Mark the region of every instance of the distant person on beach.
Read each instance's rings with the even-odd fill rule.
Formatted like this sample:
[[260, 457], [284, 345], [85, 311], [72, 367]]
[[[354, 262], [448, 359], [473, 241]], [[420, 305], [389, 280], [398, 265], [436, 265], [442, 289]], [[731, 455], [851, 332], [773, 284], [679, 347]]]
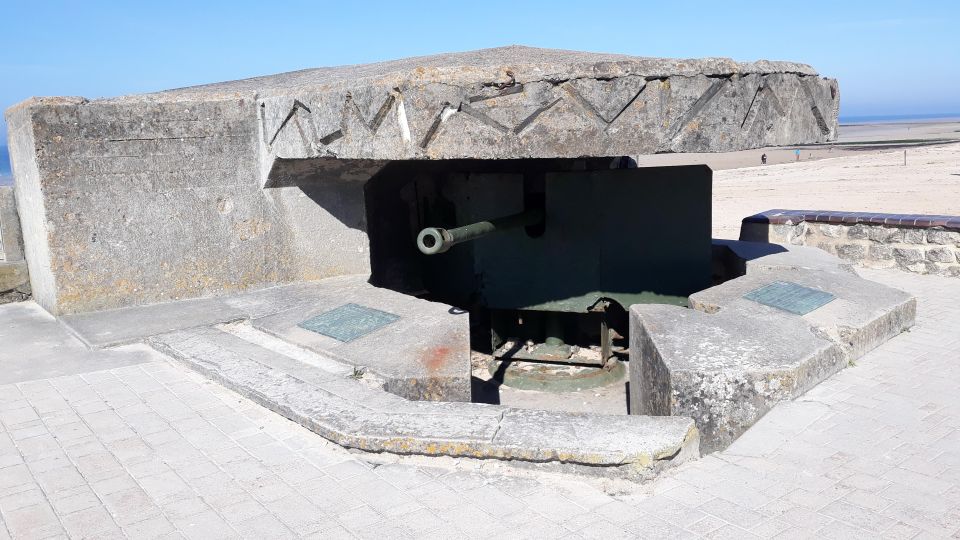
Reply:
[[761, 164], [765, 165], [766, 163], [767, 165], [767, 156], [764, 152], [761, 157]]
[[800, 149], [796, 149], [795, 151], [796, 161], [799, 161], [800, 159], [801, 153]]

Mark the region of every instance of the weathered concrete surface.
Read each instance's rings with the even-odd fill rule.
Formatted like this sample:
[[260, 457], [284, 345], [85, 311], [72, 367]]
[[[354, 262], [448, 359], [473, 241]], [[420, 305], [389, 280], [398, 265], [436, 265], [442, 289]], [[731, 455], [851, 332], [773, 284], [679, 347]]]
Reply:
[[14, 191], [12, 186], [0, 186], [0, 261], [24, 261], [23, 241], [16, 204]]
[[916, 301], [911, 295], [899, 290], [861, 278], [854, 273], [823, 270], [791, 269], [761, 269], [690, 296], [690, 306], [694, 309], [710, 313], [726, 310], [742, 313], [752, 312], [767, 315], [785, 312], [742, 298], [746, 293], [776, 281], [787, 281], [833, 294], [837, 297], [827, 304], [803, 316], [789, 315], [802, 320], [813, 328], [817, 334], [832, 341], [841, 347], [850, 360], [854, 360], [913, 325], [916, 314]]
[[0, 304], [26, 300], [31, 293], [28, 270], [23, 254], [22, 237], [13, 190], [12, 186], [0, 186]]
[[716, 152], [804, 142], [820, 142], [836, 138], [838, 93], [836, 81], [819, 78], [810, 66], [781, 62], [739, 63], [719, 58], [675, 60], [516, 47], [501, 48], [364, 65], [311, 70], [161, 93], [156, 98], [224, 92], [257, 91], [265, 169], [270, 184], [286, 184], [298, 173], [287, 161], [307, 158], [380, 160], [482, 158], [487, 159], [572, 157], [647, 154], [662, 152]]
[[[412, 400], [471, 401], [471, 377], [469, 327], [469, 314], [445, 304], [427, 301], [386, 289], [375, 287], [366, 282], [366, 276], [346, 276], [326, 280], [307, 295], [294, 293], [276, 297], [272, 300], [287, 309], [251, 321], [254, 327], [294, 344], [357, 367], [368, 369], [385, 380], [385, 390]], [[340, 307], [348, 302], [400, 316], [398, 320], [352, 341], [345, 342], [299, 327], [300, 323], [324, 312]], [[285, 289], [279, 288], [275, 292], [282, 293]]]
[[853, 274], [854, 270], [851, 264], [815, 247], [773, 244], [764, 242], [713, 239], [712, 244], [713, 249], [714, 273], [725, 281], [760, 270], [795, 269], [824, 270], [847, 272]]
[[30, 297], [30, 290], [29, 276], [27, 266], [24, 261], [10, 262], [0, 261], [0, 304], [23, 301]]
[[[916, 300], [907, 293], [857, 277], [846, 263], [828, 254], [727, 241], [719, 246], [744, 269], [745, 275], [690, 296], [690, 309], [651, 305], [636, 305], [631, 308], [631, 412], [637, 414], [680, 414], [694, 417], [703, 436], [702, 447], [708, 451], [724, 448], [779, 401], [795, 398], [843, 367], [913, 325], [916, 313]], [[835, 294], [835, 300], [802, 316], [747, 300], [742, 295], [776, 281], [787, 281]]]
[[[427, 301], [370, 285], [363, 274], [275, 287], [224, 297], [188, 300], [62, 316], [61, 320], [85, 343], [96, 349], [138, 342], [154, 335], [241, 320], [249, 321], [252, 326], [286, 342], [290, 349], [303, 348], [343, 364], [367, 371], [383, 380], [385, 390], [412, 400], [471, 401], [471, 376], [468, 314], [444, 304]], [[299, 327], [300, 323], [318, 314], [346, 304], [354, 303], [401, 316], [399, 320], [362, 337], [346, 343]]]
[[27, 301], [0, 306], [0, 385], [83, 373], [92, 370], [111, 369], [153, 361], [162, 360], [162, 355], [140, 343], [108, 350], [90, 351], [58, 321], [35, 303]]
[[90, 348], [102, 348], [138, 342], [150, 336], [167, 332], [234, 321], [249, 318], [246, 311], [232, 307], [222, 298], [205, 298], [184, 300], [157, 304], [61, 316], [60, 320], [79, 338]]
[[369, 271], [362, 183], [337, 182], [264, 191], [260, 189], [255, 118], [247, 118], [253, 98], [221, 97], [204, 101], [169, 101], [150, 105], [86, 104], [80, 99], [56, 98], [33, 100], [8, 111], [10, 150], [28, 264], [36, 301], [53, 314], [85, 312], [235, 292], [273, 285]]
[[689, 298], [690, 307], [707, 312], [717, 312], [724, 306], [740, 308], [750, 312], [757, 305], [741, 297], [746, 293], [778, 279], [786, 280], [802, 285], [834, 294], [838, 299], [802, 317], [820, 333], [840, 345], [852, 359], [857, 358], [911, 326], [916, 316], [916, 299], [905, 292], [861, 278], [854, 270], [851, 262], [814, 247], [725, 240], [714, 240], [715, 253], [741, 272], [736, 275], [748, 277], [728, 281], [719, 286], [696, 293]]
[[372, 452], [500, 459], [534, 462], [556, 462], [617, 468], [625, 474], [645, 476], [698, 456], [698, 433], [691, 419], [679, 417], [614, 416], [533, 411], [470, 403], [411, 402], [373, 388], [361, 380], [283, 359], [281, 355], [218, 329], [202, 328], [155, 336], [150, 343], [179, 361], [270, 409], [343, 446]]
[[703, 450], [707, 452], [723, 449], [778, 402], [796, 397], [842, 368], [848, 362], [837, 345], [814, 334], [809, 327], [786, 315], [771, 313], [757, 316], [739, 311], [725, 310], [715, 314], [667, 305], [639, 304], [631, 307], [631, 414], [652, 414], [693, 416], [701, 433]]
[[[31, 99], [8, 110], [9, 144], [34, 294], [39, 304], [58, 315], [229, 293], [272, 285], [370, 271], [362, 183], [390, 160], [472, 158], [569, 158], [630, 155], [657, 152], [701, 152], [823, 141], [836, 136], [837, 81], [820, 78], [806, 65], [774, 62], [738, 63], [726, 59], [670, 60], [512, 47], [359, 66], [325, 68], [146, 95], [97, 100], [64, 97]], [[263, 186], [301, 186], [261, 190]]]

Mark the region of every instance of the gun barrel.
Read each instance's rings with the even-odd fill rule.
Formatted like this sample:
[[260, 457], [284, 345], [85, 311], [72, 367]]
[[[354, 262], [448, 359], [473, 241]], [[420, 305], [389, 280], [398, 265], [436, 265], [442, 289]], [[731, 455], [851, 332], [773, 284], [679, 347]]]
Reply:
[[429, 227], [422, 229], [417, 238], [417, 246], [422, 253], [429, 255], [446, 252], [449, 248], [457, 244], [473, 240], [492, 233], [509, 229], [536, 224], [543, 219], [543, 212], [537, 208], [516, 214], [486, 221], [482, 221], [450, 229], [435, 227]]

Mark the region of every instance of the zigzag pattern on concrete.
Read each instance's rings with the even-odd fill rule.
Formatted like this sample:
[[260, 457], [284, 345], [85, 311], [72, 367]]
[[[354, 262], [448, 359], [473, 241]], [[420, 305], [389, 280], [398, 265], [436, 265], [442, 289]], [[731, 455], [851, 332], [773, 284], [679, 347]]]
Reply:
[[[459, 114], [502, 135], [514, 138], [520, 137], [539, 119], [562, 103], [574, 104], [565, 114], [577, 114], [593, 123], [606, 135], [633, 107], [640, 116], [648, 112], [654, 102], [659, 102], [653, 121], [643, 126], [650, 129], [646, 136], [660, 141], [661, 146], [652, 151], [711, 151], [704, 145], [728, 150], [787, 143], [778, 128], [791, 134], [796, 128], [792, 123], [805, 123], [816, 128], [813, 140], [827, 140], [836, 136], [836, 118], [832, 119], [832, 127], [820, 110], [824, 103], [823, 83], [814, 77], [795, 75], [782, 82], [783, 75], [761, 75], [758, 82], [735, 74], [711, 79], [708, 87], [686, 107], [680, 99], [671, 99], [671, 95], [691, 84], [690, 77], [667, 77], [644, 82], [613, 114], [600, 112], [601, 104], [610, 97], [603, 92], [587, 98], [574, 84], [585, 80], [595, 84], [615, 84], [618, 80], [587, 79], [564, 81], [554, 85], [545, 95], [528, 95], [523, 84], [515, 83], [492, 95], [468, 95], [472, 89], [460, 88], [462, 99], [456, 102], [444, 101], [432, 108], [435, 112], [419, 140], [420, 151], [425, 151], [437, 138], [441, 129], [454, 114]], [[401, 124], [407, 122], [406, 111], [399, 110], [403, 88], [397, 87], [387, 93], [373, 118], [366, 119], [349, 90], [342, 95], [343, 107], [331, 109], [322, 123], [340, 126], [322, 136], [317, 135], [311, 108], [299, 98], [294, 99], [279, 125], [265, 141], [268, 150], [283, 153], [283, 148], [272, 148], [283, 131], [295, 128], [294, 139], [298, 138], [307, 153], [306, 157], [328, 151], [339, 157], [341, 150], [327, 148], [336, 143], [349, 131], [350, 117], [356, 116], [367, 129], [366, 139], [373, 139], [389, 114], [393, 113]], [[701, 130], [711, 114], [724, 115], [725, 106], [717, 103], [725, 93], [728, 100], [747, 102], [738, 115], [724, 116], [714, 127], [722, 132], [717, 140], [730, 140], [727, 144], [697, 142], [694, 148], [687, 148], [689, 135]], [[775, 86], [797, 85], [806, 103], [807, 113], [791, 116], [778, 96]], [[498, 102], [520, 95], [524, 101], [518, 106], [529, 111], [513, 123], [505, 123], [488, 114], [498, 108]], [[648, 98], [645, 91], [654, 86], [668, 89]], [[298, 117], [301, 111], [307, 114], [305, 121], [312, 129], [305, 130]], [[766, 122], [765, 130], [753, 131], [759, 119]], [[266, 132], [265, 116], [261, 114], [262, 128]], [[355, 137], [364, 138], [363, 133], [352, 133]], [[398, 140], [400, 132], [390, 135]], [[828, 85], [829, 94], [833, 94], [833, 87]], [[268, 107], [265, 100], [260, 108]]]

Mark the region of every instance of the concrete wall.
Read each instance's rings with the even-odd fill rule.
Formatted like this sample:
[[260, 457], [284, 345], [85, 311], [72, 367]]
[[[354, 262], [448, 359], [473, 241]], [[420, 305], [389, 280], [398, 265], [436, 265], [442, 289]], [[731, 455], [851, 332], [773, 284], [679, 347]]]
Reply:
[[893, 268], [914, 273], [960, 277], [960, 231], [948, 230], [942, 227], [916, 227], [861, 223], [849, 224], [814, 223], [803, 221], [795, 224], [742, 223], [741, 239], [785, 244], [814, 246], [861, 266], [872, 268]]
[[23, 254], [23, 244], [18, 215], [12, 186], [0, 186], [0, 304], [24, 300], [30, 297], [30, 286], [26, 263]]
[[32, 99], [8, 111], [10, 149], [29, 265], [36, 301], [53, 314], [82, 312], [211, 295], [280, 283], [368, 271], [361, 182], [336, 182], [313, 188], [288, 187], [266, 190], [260, 188], [255, 104], [252, 99], [234, 95], [214, 100], [152, 103], [90, 102], [76, 98]]

